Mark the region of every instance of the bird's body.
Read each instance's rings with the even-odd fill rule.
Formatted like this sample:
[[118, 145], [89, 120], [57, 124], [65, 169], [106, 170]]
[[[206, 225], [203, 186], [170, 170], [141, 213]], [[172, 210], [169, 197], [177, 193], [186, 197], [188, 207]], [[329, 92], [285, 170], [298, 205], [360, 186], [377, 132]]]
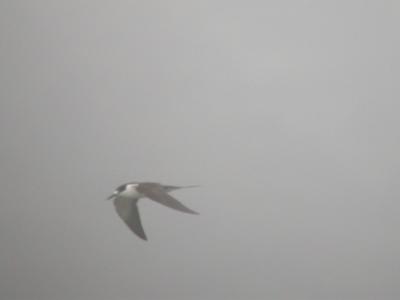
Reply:
[[142, 226], [138, 209], [137, 202], [142, 198], [148, 198], [161, 204], [179, 211], [192, 214], [196, 214], [198, 213], [188, 208], [167, 193], [177, 189], [193, 187], [195, 186], [177, 186], [163, 185], [159, 183], [149, 182], [132, 182], [120, 185], [108, 199], [114, 201], [115, 208], [118, 214], [132, 231], [142, 239], [147, 240], [147, 238]]
[[143, 194], [139, 193], [137, 189], [137, 184], [126, 184], [125, 186], [124, 184], [124, 189], [120, 192], [118, 194], [119, 197], [139, 199], [143, 197]]

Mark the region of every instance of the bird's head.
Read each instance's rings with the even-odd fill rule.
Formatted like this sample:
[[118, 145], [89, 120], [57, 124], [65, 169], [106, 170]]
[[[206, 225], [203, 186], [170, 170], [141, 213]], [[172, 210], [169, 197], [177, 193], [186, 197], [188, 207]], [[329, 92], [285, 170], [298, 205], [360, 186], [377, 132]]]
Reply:
[[108, 200], [112, 200], [118, 196], [137, 187], [138, 185], [138, 183], [134, 182], [129, 182], [131, 183], [126, 183], [121, 185], [117, 187], [114, 191], [107, 199]]

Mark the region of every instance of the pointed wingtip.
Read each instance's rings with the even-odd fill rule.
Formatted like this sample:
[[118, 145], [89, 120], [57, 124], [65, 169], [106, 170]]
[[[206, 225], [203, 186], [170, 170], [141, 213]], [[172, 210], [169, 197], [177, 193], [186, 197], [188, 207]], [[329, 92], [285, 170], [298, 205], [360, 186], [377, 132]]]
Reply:
[[144, 241], [148, 241], [148, 239], [146, 235], [144, 233], [143, 235], [141, 234], [136, 233], [136, 234], [140, 239]]
[[187, 185], [185, 186], [174, 186], [174, 189], [179, 189], [194, 188], [201, 187], [201, 185]]

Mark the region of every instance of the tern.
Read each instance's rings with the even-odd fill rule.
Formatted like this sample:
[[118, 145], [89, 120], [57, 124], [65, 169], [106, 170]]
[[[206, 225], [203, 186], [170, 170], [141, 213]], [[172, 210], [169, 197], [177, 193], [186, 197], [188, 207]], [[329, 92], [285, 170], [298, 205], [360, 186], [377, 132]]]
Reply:
[[144, 240], [148, 240], [142, 225], [137, 204], [141, 198], [148, 198], [170, 208], [189, 214], [198, 214], [197, 212], [188, 208], [169, 194], [169, 192], [180, 189], [187, 188], [197, 187], [196, 185], [184, 186], [179, 186], [165, 185], [153, 182], [132, 182], [123, 184], [116, 188], [114, 192], [106, 199], [113, 200], [115, 208], [117, 213], [129, 228], [139, 237]]

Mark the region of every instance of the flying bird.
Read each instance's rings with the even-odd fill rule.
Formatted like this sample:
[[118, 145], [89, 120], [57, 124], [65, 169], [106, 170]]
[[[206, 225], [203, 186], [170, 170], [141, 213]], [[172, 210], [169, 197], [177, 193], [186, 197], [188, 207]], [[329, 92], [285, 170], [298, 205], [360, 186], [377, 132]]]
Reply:
[[142, 225], [137, 204], [140, 198], [148, 198], [170, 208], [186, 213], [193, 214], [198, 214], [198, 213], [188, 208], [169, 194], [168, 193], [175, 190], [185, 188], [198, 187], [194, 185], [186, 186], [174, 186], [151, 182], [132, 182], [123, 184], [116, 188], [114, 192], [106, 199], [113, 200], [116, 211], [129, 228], [139, 237], [144, 240], [148, 240]]

